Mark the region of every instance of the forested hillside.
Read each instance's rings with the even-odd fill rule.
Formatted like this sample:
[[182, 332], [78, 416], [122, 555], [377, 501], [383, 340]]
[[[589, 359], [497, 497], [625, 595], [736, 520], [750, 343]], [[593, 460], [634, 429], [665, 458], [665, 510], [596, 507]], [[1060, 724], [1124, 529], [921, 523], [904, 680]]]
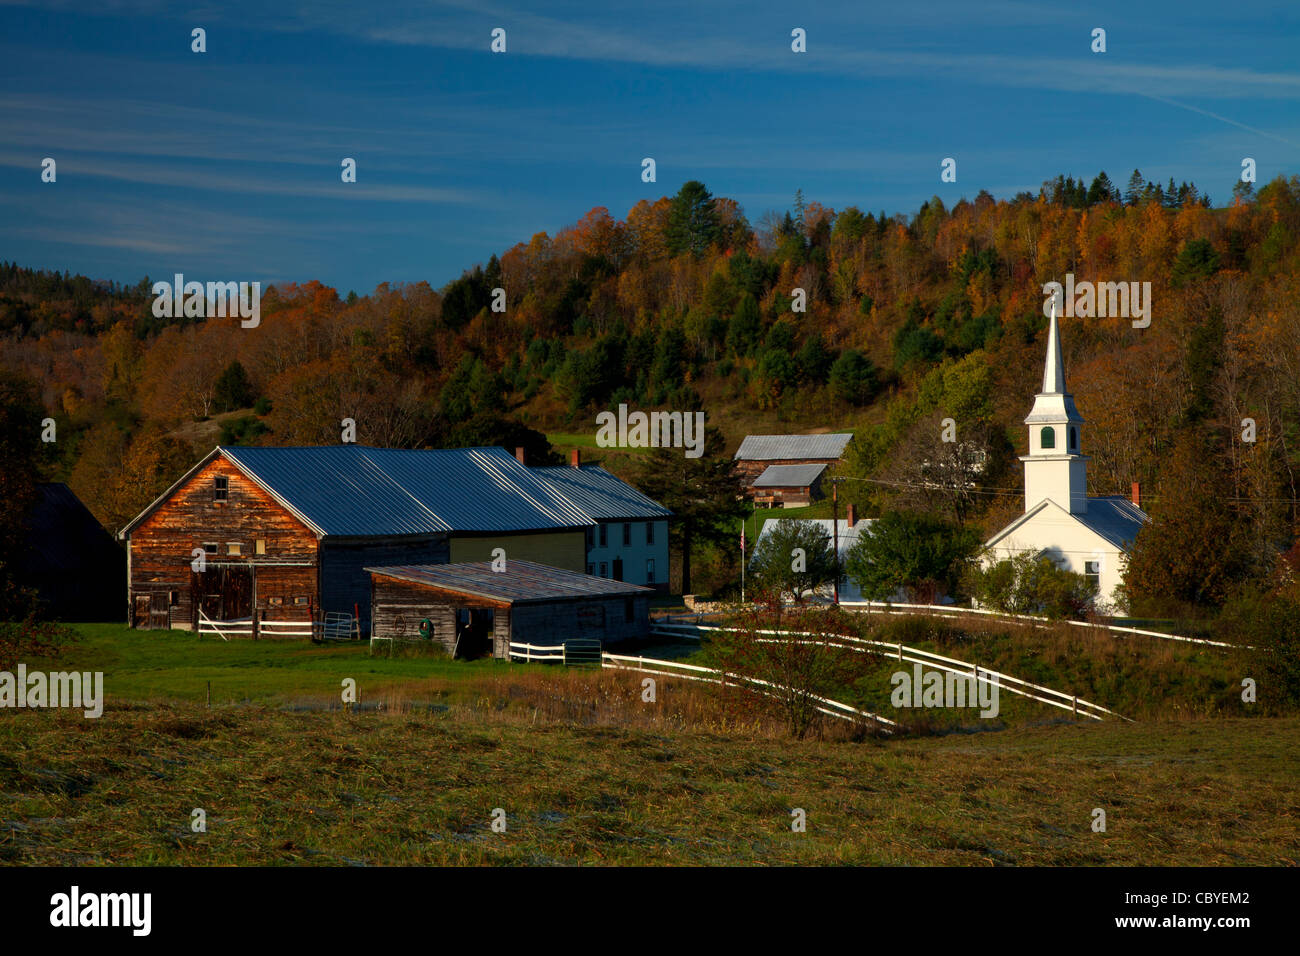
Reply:
[[[797, 194], [789, 212], [751, 224], [737, 204], [690, 181], [675, 196], [640, 202], [621, 219], [598, 207], [567, 227], [520, 242], [437, 291], [424, 282], [344, 295], [316, 281], [264, 290], [260, 326], [244, 330], [237, 319], [161, 319], [150, 308], [153, 276], [130, 287], [0, 265], [0, 319], [7, 393], [28, 396], [56, 421], [57, 443], [39, 444], [39, 422], [9, 443], [45, 477], [65, 480], [114, 532], [216, 442], [337, 443], [343, 418], [355, 419], [358, 442], [380, 445], [528, 444], [536, 456], [547, 451], [541, 433], [593, 433], [595, 412], [618, 405], [705, 411], [733, 448], [746, 431], [830, 428], [856, 432], [847, 473], [859, 479], [846, 492], [870, 513], [899, 499], [993, 528], [1021, 508], [1022, 422], [1042, 375], [1044, 283], [1066, 279], [1152, 283], [1150, 327], [1136, 329], [1127, 318], [1064, 318], [1062, 324], [1068, 382], [1084, 418], [1091, 494], [1126, 494], [1137, 480], [1150, 507], [1210, 509], [1246, 550], [1286, 549], [1297, 531], [1300, 458], [1300, 177], [1234, 189], [1230, 205], [1214, 209], [1196, 186], [1147, 183], [1137, 171], [1122, 192], [1103, 173], [1088, 184], [1064, 176], [1006, 201], [983, 192], [948, 209], [937, 197], [909, 216], [830, 208]], [[925, 475], [950, 453], [983, 461], [978, 482], [956, 491], [933, 492]], [[943, 446], [937, 439], [943, 418], [954, 419], [959, 442]], [[505, 291], [505, 312], [490, 308], [497, 287]], [[806, 294], [806, 312], [792, 311], [798, 288]]]

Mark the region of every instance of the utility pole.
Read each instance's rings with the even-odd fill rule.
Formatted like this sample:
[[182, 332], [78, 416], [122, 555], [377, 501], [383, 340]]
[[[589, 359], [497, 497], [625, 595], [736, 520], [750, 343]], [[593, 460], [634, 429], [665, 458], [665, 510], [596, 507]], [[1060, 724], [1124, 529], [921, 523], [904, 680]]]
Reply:
[[834, 605], [839, 606], [839, 592], [840, 570], [838, 542], [838, 477], [831, 477], [833, 512], [832, 531], [835, 574], [833, 586], [834, 590]]

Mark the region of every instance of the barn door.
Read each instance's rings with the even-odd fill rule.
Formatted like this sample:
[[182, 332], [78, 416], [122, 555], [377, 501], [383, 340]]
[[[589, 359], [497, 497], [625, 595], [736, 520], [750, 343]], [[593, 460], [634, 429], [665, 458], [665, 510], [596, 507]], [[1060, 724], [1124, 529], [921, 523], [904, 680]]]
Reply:
[[139, 629], [149, 629], [151, 625], [151, 595], [134, 595], [132, 627]]
[[170, 629], [170, 596], [169, 592], [156, 593], [151, 595], [151, 602], [149, 615], [150, 621], [149, 625], [150, 629]]
[[243, 568], [229, 568], [222, 568], [222, 596], [225, 619], [230, 620], [250, 617], [252, 612], [252, 575], [250, 570]]

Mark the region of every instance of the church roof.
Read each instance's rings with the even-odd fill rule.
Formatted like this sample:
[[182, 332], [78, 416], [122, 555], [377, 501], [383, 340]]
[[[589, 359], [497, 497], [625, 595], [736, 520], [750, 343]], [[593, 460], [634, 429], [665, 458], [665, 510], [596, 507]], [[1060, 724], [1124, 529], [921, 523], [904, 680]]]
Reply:
[[1086, 527], [1121, 551], [1128, 552], [1140, 528], [1149, 519], [1144, 511], [1122, 496], [1091, 496], [1087, 498], [1088, 511], [1084, 513], [1070, 513], [1050, 499], [1045, 499], [988, 539], [984, 545], [989, 548], [1003, 539], [1048, 507], [1054, 507]]

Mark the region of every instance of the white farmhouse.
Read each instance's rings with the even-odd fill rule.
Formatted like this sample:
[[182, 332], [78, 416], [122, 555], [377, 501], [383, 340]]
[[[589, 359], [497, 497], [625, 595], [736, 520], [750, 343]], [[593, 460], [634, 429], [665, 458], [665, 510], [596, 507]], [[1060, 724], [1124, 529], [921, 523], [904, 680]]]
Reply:
[[1088, 457], [1080, 453], [1080, 430], [1084, 422], [1066, 388], [1058, 325], [1054, 310], [1050, 322], [1043, 385], [1025, 422], [1029, 429], [1029, 453], [1019, 459], [1025, 463], [1025, 513], [986, 541], [986, 565], [1026, 552], [1045, 555], [1061, 567], [1087, 576], [1096, 584], [1099, 604], [1114, 606], [1128, 553], [1139, 529], [1149, 518], [1139, 506], [1135, 484], [1133, 502], [1122, 496], [1087, 496], [1086, 477]]

